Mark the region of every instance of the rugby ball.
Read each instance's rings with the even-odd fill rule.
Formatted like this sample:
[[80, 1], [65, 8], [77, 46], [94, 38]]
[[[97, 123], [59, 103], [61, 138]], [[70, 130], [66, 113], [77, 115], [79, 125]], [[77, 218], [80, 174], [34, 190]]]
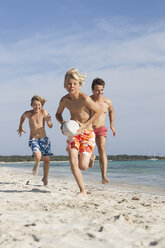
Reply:
[[72, 120], [67, 120], [69, 121], [65, 121], [62, 127], [62, 130], [63, 134], [69, 137], [75, 136], [77, 133], [79, 129], [80, 128], [78, 123], [76, 121]]

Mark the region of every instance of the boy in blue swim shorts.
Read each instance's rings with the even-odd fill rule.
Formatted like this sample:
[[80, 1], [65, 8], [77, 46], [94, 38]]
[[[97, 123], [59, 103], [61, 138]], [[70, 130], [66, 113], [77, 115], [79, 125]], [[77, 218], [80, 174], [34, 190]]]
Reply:
[[36, 95], [32, 97], [31, 102], [32, 109], [23, 113], [20, 120], [19, 128], [17, 131], [20, 137], [25, 132], [23, 128], [23, 124], [26, 118], [30, 119], [29, 120], [30, 133], [29, 144], [29, 145], [32, 150], [33, 155], [35, 160], [35, 164], [32, 171], [33, 175], [37, 176], [41, 157], [43, 157], [43, 170], [44, 174], [42, 180], [45, 186], [48, 184], [48, 180], [49, 166], [50, 156], [54, 154], [51, 153], [51, 144], [48, 137], [46, 136], [45, 125], [45, 121], [50, 129], [52, 126], [51, 117], [46, 110], [42, 108], [46, 101], [45, 99], [37, 95]]

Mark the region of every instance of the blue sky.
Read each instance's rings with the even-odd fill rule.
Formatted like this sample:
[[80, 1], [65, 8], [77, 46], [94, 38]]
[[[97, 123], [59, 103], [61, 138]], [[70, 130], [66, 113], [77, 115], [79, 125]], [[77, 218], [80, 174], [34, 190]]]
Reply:
[[[81, 90], [91, 95], [91, 83], [94, 77], [101, 77], [106, 81], [105, 96], [112, 100], [115, 111], [115, 126], [117, 135], [114, 139], [109, 129], [106, 148], [108, 154], [132, 154], [165, 155], [165, 134], [164, 129], [165, 117], [164, 113], [165, 97], [165, 85], [164, 81], [165, 75], [165, 17], [164, 12], [165, 4], [163, 0], [154, 1], [150, 0], [104, 0], [100, 1], [96, 0], [87, 1], [73, 0], [64, 0], [58, 1], [54, 0], [31, 0], [27, 1], [17, 0], [0, 0], [0, 95], [1, 117], [0, 126], [2, 143], [0, 151], [0, 155], [11, 155], [15, 154], [22, 155], [31, 154], [28, 144], [29, 129], [27, 119], [24, 126], [27, 132], [23, 137], [19, 138], [16, 132], [21, 114], [26, 110], [30, 110], [30, 99], [36, 93], [48, 99], [45, 107], [51, 115], [54, 126], [50, 131], [47, 127], [47, 133], [52, 142], [52, 150], [55, 155], [66, 154], [65, 147], [66, 147], [65, 138], [60, 132], [60, 127], [55, 118], [59, 100], [66, 92], [63, 86], [64, 74], [69, 68], [76, 67], [81, 72], [86, 74], [87, 78]], [[65, 120], [69, 117], [67, 110], [64, 114]], [[107, 117], [105, 126], [109, 127], [109, 122]]]

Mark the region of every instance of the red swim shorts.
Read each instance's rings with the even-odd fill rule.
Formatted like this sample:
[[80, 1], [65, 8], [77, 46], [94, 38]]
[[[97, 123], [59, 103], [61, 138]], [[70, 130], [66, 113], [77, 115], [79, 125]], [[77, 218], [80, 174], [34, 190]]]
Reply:
[[96, 140], [99, 136], [104, 136], [106, 139], [106, 134], [108, 130], [105, 126], [101, 126], [103, 127], [100, 127], [94, 130], [96, 136]]

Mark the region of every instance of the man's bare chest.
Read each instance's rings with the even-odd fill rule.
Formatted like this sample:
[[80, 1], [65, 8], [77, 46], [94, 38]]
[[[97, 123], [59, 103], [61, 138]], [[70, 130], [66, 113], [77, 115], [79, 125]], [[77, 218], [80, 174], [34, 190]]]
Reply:
[[102, 112], [102, 113], [106, 113], [108, 109], [108, 104], [107, 104], [103, 101], [102, 101], [98, 103], [99, 106]]

